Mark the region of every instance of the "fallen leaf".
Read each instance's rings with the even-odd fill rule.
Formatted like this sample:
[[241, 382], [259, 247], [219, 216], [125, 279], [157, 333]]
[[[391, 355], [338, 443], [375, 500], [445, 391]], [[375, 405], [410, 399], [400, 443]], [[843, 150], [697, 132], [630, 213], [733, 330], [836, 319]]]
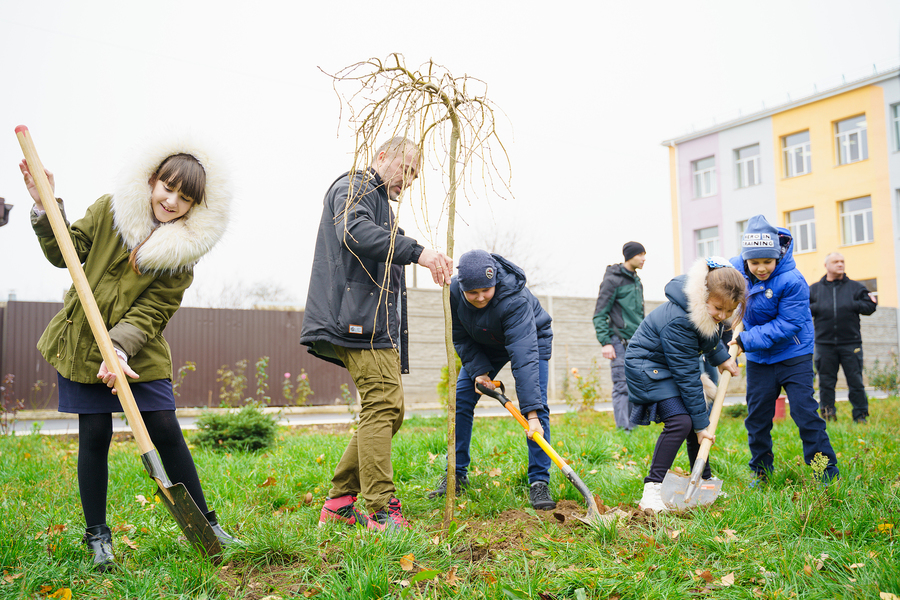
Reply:
[[726, 535], [726, 540], [731, 541], [738, 540], [738, 537], [734, 534], [736, 534], [736, 530], [728, 529], [724, 529], [723, 531]]
[[594, 470], [589, 471], [589, 474], [594, 474], [598, 473], [598, 470], [596, 469], [592, 469]]
[[57, 598], [60, 600], [72, 600], [72, 591], [68, 588], [61, 588], [48, 595], [48, 598]]
[[734, 584], [735, 578], [735, 574], [732, 572], [722, 577], [720, 582], [723, 587], [728, 587]]
[[456, 576], [457, 570], [457, 566], [453, 566], [445, 575], [445, 580], [448, 585], [457, 586], [460, 579]]
[[26, 459], [31, 458], [32, 455], [30, 453], [26, 452], [24, 454], [24, 458]]
[[410, 571], [414, 568], [414, 564], [415, 558], [413, 554], [408, 554], [401, 557], [400, 562], [400, 566], [402, 570], [406, 571]]
[[323, 460], [324, 462], [325, 454], [321, 454], [316, 458], [316, 462], [319, 464], [322, 464]]
[[879, 597], [882, 600], [900, 600], [900, 596], [898, 596], [892, 593], [888, 592], [880, 592]]
[[880, 532], [888, 532], [893, 529], [894, 525], [891, 523], [881, 523], [876, 526], [877, 531]]
[[433, 464], [438, 457], [439, 455], [429, 452], [427, 453], [428, 457], [429, 464]]
[[863, 563], [855, 563], [848, 566], [848, 569], [854, 570], [862, 567], [866, 565]]
[[670, 538], [674, 540], [678, 539], [679, 535], [681, 534], [683, 530], [668, 530], [667, 532]]
[[625, 464], [629, 466], [636, 466], [637, 464], [637, 462], [632, 460], [630, 460], [625, 463]]
[[431, 540], [431, 542], [435, 545], [439, 545], [440, 543], [440, 536], [434, 536]]
[[264, 483], [258, 485], [257, 487], [268, 487], [276, 485], [276, 480], [273, 476], [269, 476], [265, 481]]
[[7, 583], [11, 583], [15, 580], [19, 578], [23, 577], [24, 573], [21, 572], [13, 575], [8, 575], [6, 571], [4, 571], [4, 579]]
[[495, 467], [497, 468], [491, 469], [488, 473], [488, 475], [493, 478], [501, 475], [502, 471], [500, 467]]
[[495, 480], [492, 482], [495, 487], [500, 487], [501, 485], [501, 483], [499, 481]]
[[124, 531], [128, 531], [135, 528], [135, 526], [127, 523], [122, 523], [112, 528], [111, 532], [115, 533]]
[[313, 495], [311, 492], [307, 492], [305, 496], [304, 497], [304, 502], [305, 504], [309, 504], [311, 503], [313, 499]]
[[805, 565], [803, 569], [805, 574], [809, 576], [810, 575], [812, 575], [813, 571], [813, 570], [811, 566], [807, 564], [808, 565]]
[[47, 594], [48, 593], [53, 589], [52, 586], [46, 585], [41, 585], [39, 588], [39, 593], [43, 594]]
[[725, 542], [725, 539], [720, 536], [715, 536], [713, 539], [718, 542], [723, 543]]
[[316, 588], [310, 588], [301, 593], [303, 596], [307, 598], [311, 597], [320, 593], [321, 591], [320, 589]]
[[489, 584], [493, 584], [497, 582], [497, 580], [495, 576], [490, 572], [486, 571], [481, 571], [480, 574]]
[[705, 570], [697, 569], [694, 573], [707, 582], [712, 582], [713, 578], [712, 574], [709, 570]]
[[142, 507], [143, 506], [146, 505], [149, 501], [145, 496], [141, 495], [136, 495], [135, 497], [136, 501], [140, 503]]
[[464, 510], [466, 506], [468, 501], [465, 501], [458, 505], [459, 510]]
[[133, 550], [137, 550], [138, 548], [136, 544], [132, 541], [125, 535], [123, 535], [121, 539], [124, 544]]

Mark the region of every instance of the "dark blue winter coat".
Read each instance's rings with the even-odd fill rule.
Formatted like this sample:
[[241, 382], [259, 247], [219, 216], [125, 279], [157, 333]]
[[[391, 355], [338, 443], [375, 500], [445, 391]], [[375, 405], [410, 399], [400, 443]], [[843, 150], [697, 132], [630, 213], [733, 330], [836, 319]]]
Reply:
[[710, 365], [717, 366], [730, 358], [721, 338], [725, 325], [715, 323], [706, 310], [706, 275], [708, 270], [704, 262], [698, 262], [688, 274], [675, 277], [665, 287], [667, 302], [655, 309], [642, 322], [628, 344], [625, 357], [625, 370], [630, 402], [641, 405], [652, 404], [670, 398], [680, 396], [692, 419], [694, 430], [699, 431], [709, 426], [706, 401], [701, 380], [700, 354], [705, 354]]
[[494, 371], [496, 365], [510, 362], [521, 412], [526, 413], [542, 406], [539, 370], [539, 360], [550, 360], [552, 344], [551, 318], [527, 287], [525, 274], [519, 267], [497, 254], [491, 254], [498, 264], [494, 298], [482, 310], [473, 306], [465, 299], [456, 275], [452, 279], [450, 289], [453, 343], [465, 369], [473, 377]]
[[797, 268], [792, 255], [793, 247], [791, 234], [786, 228], [778, 228], [779, 236], [783, 254], [772, 274], [763, 282], [750, 275], [746, 269], [745, 261], [739, 256], [731, 259], [731, 263], [744, 274], [748, 287], [745, 312], [743, 318], [745, 330], [740, 334], [740, 340], [748, 361], [764, 364], [774, 364], [788, 359], [813, 353], [815, 340], [813, 322], [809, 305], [809, 286]]

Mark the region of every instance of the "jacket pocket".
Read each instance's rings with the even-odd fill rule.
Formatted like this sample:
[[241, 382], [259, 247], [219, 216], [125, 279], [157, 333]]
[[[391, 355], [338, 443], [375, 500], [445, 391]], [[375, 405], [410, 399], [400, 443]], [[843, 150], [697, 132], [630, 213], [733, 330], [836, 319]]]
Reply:
[[362, 341], [372, 339], [374, 334], [375, 340], [387, 338], [388, 311], [397, 309], [393, 304], [391, 292], [380, 290], [378, 286], [370, 281], [362, 282], [350, 280], [344, 284], [343, 297], [338, 322], [341, 336], [350, 339], [357, 338]]
[[672, 378], [672, 376], [670, 371], [666, 369], [658, 367], [645, 367], [644, 372], [645, 376], [649, 379], [655, 381]]

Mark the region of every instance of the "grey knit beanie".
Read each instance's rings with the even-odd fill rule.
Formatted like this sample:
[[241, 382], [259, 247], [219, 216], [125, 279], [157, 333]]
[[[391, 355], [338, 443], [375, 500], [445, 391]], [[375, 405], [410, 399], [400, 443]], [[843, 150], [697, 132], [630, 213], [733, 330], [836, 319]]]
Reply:
[[487, 252], [483, 250], [472, 250], [463, 254], [458, 260], [458, 281], [463, 291], [469, 291], [476, 289], [495, 287], [497, 282], [497, 264], [494, 258]]

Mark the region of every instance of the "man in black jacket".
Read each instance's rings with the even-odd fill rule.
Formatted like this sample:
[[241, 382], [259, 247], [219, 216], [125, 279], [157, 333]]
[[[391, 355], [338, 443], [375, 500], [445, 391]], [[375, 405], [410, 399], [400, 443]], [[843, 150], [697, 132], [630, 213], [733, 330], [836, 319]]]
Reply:
[[856, 423], [866, 423], [868, 412], [868, 402], [862, 378], [863, 357], [859, 315], [870, 315], [876, 310], [876, 296], [860, 283], [852, 280], [844, 274], [844, 256], [835, 252], [828, 255], [825, 261], [826, 275], [810, 287], [810, 309], [815, 323], [815, 364], [819, 379], [820, 409], [822, 417], [828, 420], [836, 421], [835, 390], [838, 368], [842, 366], [849, 389], [849, 399], [853, 407], [851, 416]]
[[[346, 173], [333, 182], [326, 195], [318, 233], [300, 341], [316, 356], [347, 368], [360, 394], [361, 410], [359, 424], [334, 473], [331, 489], [320, 514], [320, 524], [335, 521], [377, 529], [409, 527], [395, 493], [391, 455], [391, 439], [403, 422], [404, 402], [401, 374], [408, 372], [407, 315], [404, 265], [416, 263], [429, 269], [436, 285], [450, 285], [453, 261], [444, 253], [424, 248], [398, 228], [390, 205], [417, 177], [420, 156], [414, 142], [398, 136], [379, 147], [368, 170]], [[356, 508], [357, 495], [364, 499], [367, 511], [361, 512]]]

